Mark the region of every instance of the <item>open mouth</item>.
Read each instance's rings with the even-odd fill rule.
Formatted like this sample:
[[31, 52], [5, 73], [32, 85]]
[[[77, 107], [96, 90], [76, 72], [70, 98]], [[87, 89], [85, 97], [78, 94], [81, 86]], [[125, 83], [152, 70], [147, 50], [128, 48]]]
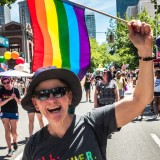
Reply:
[[61, 107], [59, 107], [55, 108], [47, 109], [50, 113], [51, 111], [51, 113], [60, 111]]

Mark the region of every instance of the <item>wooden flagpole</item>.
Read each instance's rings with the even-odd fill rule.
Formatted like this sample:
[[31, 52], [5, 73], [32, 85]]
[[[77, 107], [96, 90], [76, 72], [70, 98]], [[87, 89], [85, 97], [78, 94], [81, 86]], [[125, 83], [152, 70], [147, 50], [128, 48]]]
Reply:
[[83, 8], [96, 12], [105, 16], [107, 16], [117, 20], [121, 22], [123, 22], [127, 24], [128, 22], [125, 20], [121, 18], [116, 17], [105, 13], [97, 10], [83, 5], [78, 3], [72, 2], [74, 1], [64, 0], [59, 0], [69, 4]]

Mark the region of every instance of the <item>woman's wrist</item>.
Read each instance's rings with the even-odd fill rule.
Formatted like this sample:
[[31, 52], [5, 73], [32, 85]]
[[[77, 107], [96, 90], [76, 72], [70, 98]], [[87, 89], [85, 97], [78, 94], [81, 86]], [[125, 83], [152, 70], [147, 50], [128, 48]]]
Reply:
[[149, 49], [148, 50], [144, 49], [140, 49], [142, 50], [138, 50], [138, 55], [141, 57], [145, 57], [143, 58], [148, 57], [152, 57], [154, 55], [153, 50]]

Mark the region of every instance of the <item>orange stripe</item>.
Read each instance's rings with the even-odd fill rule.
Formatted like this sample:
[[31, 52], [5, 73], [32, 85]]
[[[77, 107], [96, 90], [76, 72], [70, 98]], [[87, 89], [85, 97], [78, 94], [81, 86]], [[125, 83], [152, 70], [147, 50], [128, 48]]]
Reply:
[[44, 68], [46, 66], [51, 66], [52, 64], [53, 55], [53, 51], [50, 35], [49, 35], [47, 22], [46, 13], [45, 2], [42, 0], [35, 0], [36, 9], [37, 17], [39, 24], [40, 27], [43, 35], [44, 41], [44, 57], [43, 64]]

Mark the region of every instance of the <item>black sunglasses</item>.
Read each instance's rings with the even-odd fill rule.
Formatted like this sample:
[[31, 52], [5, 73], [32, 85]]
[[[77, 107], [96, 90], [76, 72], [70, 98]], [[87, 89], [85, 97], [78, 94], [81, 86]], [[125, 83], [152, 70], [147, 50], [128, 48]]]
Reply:
[[67, 87], [56, 87], [58, 88], [54, 88], [50, 90], [45, 89], [47, 90], [42, 90], [34, 93], [34, 95], [37, 99], [42, 100], [47, 100], [50, 96], [51, 93], [55, 98], [59, 98], [64, 96], [69, 90]]
[[7, 82], [3, 82], [3, 85], [9, 84], [11, 82], [9, 81]]
[[103, 72], [102, 74], [107, 74], [107, 72]]

